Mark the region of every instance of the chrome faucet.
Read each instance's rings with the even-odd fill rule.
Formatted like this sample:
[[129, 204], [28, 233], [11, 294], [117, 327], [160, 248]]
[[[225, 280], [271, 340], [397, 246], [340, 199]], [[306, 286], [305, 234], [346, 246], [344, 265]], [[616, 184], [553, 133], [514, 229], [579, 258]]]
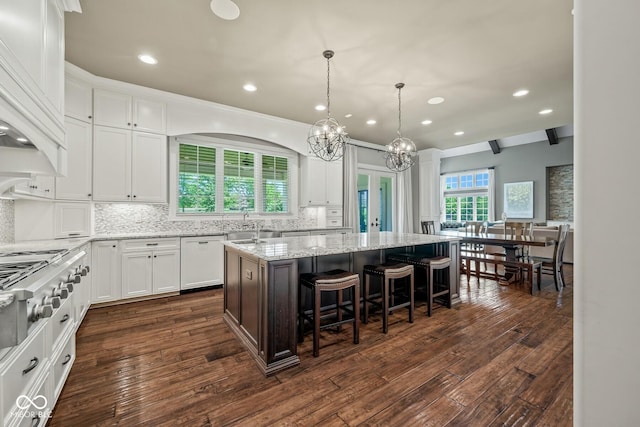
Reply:
[[255, 224], [255, 235], [254, 242], [257, 243], [259, 242], [260, 236], [260, 232], [261, 226], [257, 221]]

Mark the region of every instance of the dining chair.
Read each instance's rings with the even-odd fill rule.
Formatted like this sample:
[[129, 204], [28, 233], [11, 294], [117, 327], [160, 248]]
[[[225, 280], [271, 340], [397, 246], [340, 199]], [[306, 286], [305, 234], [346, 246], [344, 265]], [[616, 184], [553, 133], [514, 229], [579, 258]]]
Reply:
[[435, 226], [434, 221], [430, 220], [426, 221], [421, 221], [421, 226], [423, 235], [424, 234], [435, 234]]
[[[479, 235], [486, 234], [488, 229], [487, 222], [477, 221], [466, 221], [465, 224], [465, 234], [469, 234], [477, 236]], [[485, 254], [485, 249], [484, 245], [480, 244], [470, 243], [462, 243], [461, 246], [461, 251], [469, 253], [480, 254]], [[476, 272], [478, 272], [480, 267], [480, 261], [475, 260], [475, 264]], [[463, 267], [470, 271], [470, 261], [467, 261], [467, 265]], [[486, 271], [486, 263], [484, 263], [484, 267]]]
[[[519, 221], [506, 221], [504, 224], [504, 235], [513, 238], [526, 238], [533, 238], [533, 222]], [[517, 253], [518, 257], [524, 257], [528, 256], [529, 247], [527, 245], [523, 245], [522, 249]]]
[[554, 283], [557, 291], [560, 291], [564, 286], [563, 259], [564, 250], [569, 229], [569, 224], [563, 224], [558, 227], [558, 232], [554, 249], [553, 258], [530, 256], [529, 259], [542, 263], [542, 273], [544, 274], [553, 275], [554, 279]]

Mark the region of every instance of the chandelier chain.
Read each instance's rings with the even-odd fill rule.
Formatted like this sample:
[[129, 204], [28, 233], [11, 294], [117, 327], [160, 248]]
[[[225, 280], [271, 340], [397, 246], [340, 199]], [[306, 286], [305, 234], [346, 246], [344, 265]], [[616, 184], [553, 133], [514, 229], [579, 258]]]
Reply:
[[399, 86], [398, 91], [398, 129], [397, 133], [399, 137], [403, 136], [401, 134], [401, 89]]
[[327, 57], [327, 116], [330, 117], [330, 57]]

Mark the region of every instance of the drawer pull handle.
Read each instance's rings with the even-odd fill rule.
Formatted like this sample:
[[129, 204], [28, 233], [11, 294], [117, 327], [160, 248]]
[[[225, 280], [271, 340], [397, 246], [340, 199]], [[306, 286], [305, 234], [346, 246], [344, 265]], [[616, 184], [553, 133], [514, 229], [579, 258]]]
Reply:
[[158, 246], [158, 243], [147, 243], [146, 246]]
[[22, 371], [22, 375], [25, 375], [30, 372], [37, 367], [39, 363], [39, 359], [36, 357], [35, 357], [31, 359], [30, 362], [29, 366]]
[[65, 314], [60, 321], [60, 323], [63, 323], [69, 320], [70, 317], [69, 314]]
[[63, 366], [67, 364], [71, 361], [71, 357], [72, 358], [70, 354], [68, 354], [65, 357], [65, 359], [62, 363]]
[[202, 244], [207, 244], [210, 242], [206, 241], [200, 241], [197, 243]]
[[32, 419], [31, 425], [32, 427], [36, 427], [40, 424], [40, 420], [41, 420], [40, 416], [36, 414]]

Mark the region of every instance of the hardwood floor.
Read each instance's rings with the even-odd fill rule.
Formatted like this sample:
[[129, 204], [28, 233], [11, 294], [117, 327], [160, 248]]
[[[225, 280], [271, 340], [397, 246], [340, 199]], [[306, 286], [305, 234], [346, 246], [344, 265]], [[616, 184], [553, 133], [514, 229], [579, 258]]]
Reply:
[[418, 303], [415, 323], [408, 324], [406, 312], [401, 309], [390, 316], [389, 334], [381, 334], [381, 317], [374, 314], [367, 325], [362, 325], [359, 345], [352, 344], [351, 328], [345, 327], [341, 333], [322, 331], [320, 357], [313, 359], [310, 335], [298, 349], [302, 364], [269, 378], [263, 377], [248, 354], [222, 321], [222, 289], [217, 289], [161, 299], [90, 310], [77, 335], [77, 358], [48, 426], [147, 426], [298, 425], [344, 426], [367, 425], [390, 426], [424, 425], [433, 426], [572, 426], [573, 283], [571, 266], [565, 266], [568, 285], [559, 296], [549, 276], [543, 276], [543, 293], [532, 297], [525, 290], [499, 286], [495, 281], [471, 278], [469, 287], [463, 277], [462, 303], [450, 310], [438, 307], [431, 318], [426, 317], [426, 303]]

